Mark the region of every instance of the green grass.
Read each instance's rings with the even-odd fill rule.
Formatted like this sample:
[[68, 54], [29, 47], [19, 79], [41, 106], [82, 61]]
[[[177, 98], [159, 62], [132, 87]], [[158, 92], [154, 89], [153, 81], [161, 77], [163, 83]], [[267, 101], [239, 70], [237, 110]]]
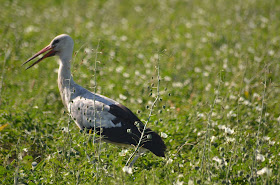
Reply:
[[[280, 167], [279, 142], [280, 124], [279, 89], [280, 55], [279, 49], [280, 37], [280, 2], [275, 0], [218, 1], [210, 0], [196, 1], [192, 0], [152, 1], [115, 1], [111, 0], [89, 1], [84, 0], [54, 1], [2, 1], [0, 8], [0, 88], [0, 136], [0, 183], [5, 184], [173, 184], [183, 182], [192, 184], [278, 184]], [[164, 139], [167, 146], [166, 159], [159, 158], [148, 152], [136, 162], [132, 175], [126, 174], [121, 171], [133, 149], [124, 156], [119, 156], [122, 149], [110, 144], [92, 144], [92, 138], [80, 132], [77, 126], [71, 121], [62, 104], [57, 86], [57, 59], [51, 58], [26, 71], [20, 66], [23, 62], [49, 43], [55, 36], [62, 33], [68, 33], [74, 40], [76, 54], [72, 62], [72, 73], [76, 82], [93, 91], [94, 87], [94, 67], [96, 48], [99, 42], [98, 60], [96, 72], [97, 92], [117, 100], [131, 109], [143, 121], [147, 120], [150, 112], [149, 108], [156, 97], [157, 75], [157, 56], [160, 61], [160, 96], [148, 126], [159, 133], [165, 133], [169, 136]], [[33, 162], [37, 162], [37, 166], [31, 167]]]

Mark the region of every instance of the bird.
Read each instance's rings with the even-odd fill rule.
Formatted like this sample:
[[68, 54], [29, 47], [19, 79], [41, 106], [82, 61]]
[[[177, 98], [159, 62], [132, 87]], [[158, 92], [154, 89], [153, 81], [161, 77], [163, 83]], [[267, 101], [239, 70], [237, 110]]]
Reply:
[[146, 128], [143, 123], [132, 111], [122, 104], [110, 98], [90, 91], [74, 82], [71, 72], [71, 62], [74, 46], [74, 41], [68, 34], [62, 34], [55, 37], [49, 44], [26, 61], [21, 65], [23, 66], [42, 54], [44, 55], [28, 67], [27, 66], [26, 70], [42, 61], [46, 58], [54, 56], [59, 56], [58, 82], [58, 86], [63, 104], [80, 130], [85, 130], [89, 133], [90, 130], [94, 130], [101, 136], [100, 139], [105, 142], [123, 146], [138, 146], [139, 148], [133, 160], [123, 168], [127, 169], [132, 167], [135, 162], [143, 152], [150, 151], [157, 156], [161, 157], [165, 157], [166, 145], [160, 136], [149, 128]]

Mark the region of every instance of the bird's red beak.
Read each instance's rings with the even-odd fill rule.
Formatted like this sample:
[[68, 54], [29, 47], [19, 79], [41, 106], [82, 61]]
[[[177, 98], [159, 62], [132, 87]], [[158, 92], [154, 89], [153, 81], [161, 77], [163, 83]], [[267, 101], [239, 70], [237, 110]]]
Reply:
[[50, 51], [49, 52], [45, 54], [42, 58], [38, 59], [38, 60], [28, 67], [27, 66], [26, 70], [30, 68], [44, 59], [48, 57], [54, 56], [56, 53], [51, 46], [52, 45], [49, 45], [47, 46], [37, 53], [30, 58], [25, 62], [22, 65], [22, 66], [29, 62], [38, 56], [46, 52], [46, 51]]

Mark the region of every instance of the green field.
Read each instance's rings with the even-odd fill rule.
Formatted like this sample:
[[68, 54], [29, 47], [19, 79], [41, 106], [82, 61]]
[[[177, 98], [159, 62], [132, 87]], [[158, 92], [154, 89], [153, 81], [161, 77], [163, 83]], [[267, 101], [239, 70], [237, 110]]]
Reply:
[[[238, 0], [234, 1], [218, 0], [156, 0], [115, 1], [111, 0], [90, 1], [84, 0], [68, 0], [38, 1], [0, 0], [0, 157], [0, 184], [183, 184], [280, 184], [280, 178], [280, 77], [280, 0]], [[126, 150], [111, 144], [93, 142], [92, 136], [81, 132], [71, 119], [63, 106], [57, 85], [58, 58], [49, 58], [29, 70], [25, 71], [21, 64], [38, 51], [47, 45], [57, 35], [62, 33], [70, 34], [75, 43], [72, 64], [73, 79], [82, 86], [116, 100], [128, 107], [145, 123], [152, 111], [148, 126], [163, 136], [167, 147], [166, 158], [159, 158], [149, 152], [138, 159], [134, 166], [132, 174], [123, 173], [122, 169], [134, 148]], [[155, 107], [151, 106], [157, 95], [159, 99]]]

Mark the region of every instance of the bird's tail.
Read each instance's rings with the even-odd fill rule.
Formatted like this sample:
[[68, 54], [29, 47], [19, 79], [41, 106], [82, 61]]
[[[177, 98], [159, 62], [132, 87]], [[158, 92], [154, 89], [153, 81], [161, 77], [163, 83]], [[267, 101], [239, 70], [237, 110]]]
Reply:
[[165, 157], [166, 145], [165, 146], [164, 142], [160, 136], [155, 132], [147, 128], [145, 131], [145, 137], [143, 139], [142, 144], [143, 142], [143, 147], [149, 150], [157, 156], [161, 157]]

